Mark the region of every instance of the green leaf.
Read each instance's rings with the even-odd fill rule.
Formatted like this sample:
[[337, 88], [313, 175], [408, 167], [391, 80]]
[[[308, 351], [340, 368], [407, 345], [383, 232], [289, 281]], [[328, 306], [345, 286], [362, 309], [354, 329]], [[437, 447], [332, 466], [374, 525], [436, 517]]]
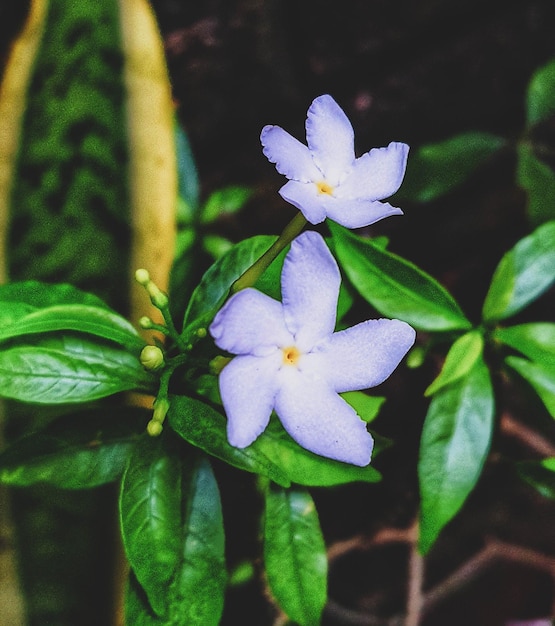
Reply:
[[489, 450], [494, 421], [494, 397], [489, 372], [482, 359], [478, 359], [466, 375], [438, 391], [432, 399], [425, 421], [421, 439], [418, 470], [421, 498], [420, 549], [424, 554], [429, 550], [443, 527], [454, 517], [478, 481]]
[[527, 98], [527, 124], [530, 126], [547, 119], [555, 114], [555, 60], [552, 60], [534, 73], [528, 87]]
[[173, 618], [173, 624], [186, 624], [190, 626], [218, 626], [222, 614], [227, 578], [225, 566], [223, 518], [218, 487], [209, 462], [204, 456], [200, 456], [194, 463], [189, 465], [183, 491], [184, 495], [185, 511], [183, 524], [184, 542], [182, 553], [182, 564], [170, 588], [170, 613]]
[[483, 321], [490, 323], [507, 318], [515, 314], [538, 297], [552, 285], [555, 278], [555, 221], [551, 221], [537, 228], [533, 233], [522, 239], [508, 252], [504, 255], [494, 273], [483, 307]]
[[517, 470], [520, 477], [536, 489], [543, 496], [551, 499], [555, 499], [555, 456], [541, 461], [526, 461], [517, 463]]
[[10, 445], [0, 456], [0, 481], [13, 486], [24, 487], [36, 484], [47, 484], [66, 489], [77, 489], [90, 488], [117, 480], [123, 472], [137, 436], [143, 431], [148, 420], [143, 410], [120, 407], [110, 409], [92, 410], [66, 415], [53, 421], [41, 431], [28, 435]]
[[281, 489], [270, 485], [265, 493], [264, 552], [265, 568], [271, 592], [282, 609], [290, 619], [302, 626], [317, 626], [320, 622], [321, 614], [326, 601], [327, 591], [327, 563], [325, 546], [316, 510], [311, 497], [307, 491], [299, 488]]
[[505, 362], [522, 376], [534, 389], [544, 404], [551, 416], [555, 418], [555, 367], [533, 362], [519, 357], [510, 356], [506, 358]]
[[364, 299], [384, 315], [406, 321], [417, 329], [429, 331], [443, 331], [471, 328], [470, 324], [451, 295], [437, 281], [408, 261], [377, 246], [371, 240], [361, 238], [348, 230], [328, 220], [333, 239], [333, 244], [341, 267], [345, 272], [351, 283]]
[[94, 342], [78, 336], [63, 335], [56, 337], [42, 339], [39, 345], [30, 346], [22, 345], [0, 350], [0, 396], [27, 402], [45, 404], [58, 404], [86, 402], [128, 390], [151, 391], [153, 377], [144, 370], [136, 357], [123, 350], [115, 348], [106, 343]]
[[103, 308], [79, 304], [66, 304], [46, 307], [28, 314], [13, 323], [0, 328], [0, 341], [24, 335], [69, 330], [95, 335], [120, 344], [138, 353], [145, 344], [133, 326], [126, 320], [117, 314]]
[[170, 406], [168, 418], [172, 427], [180, 436], [193, 445], [237, 468], [266, 476], [278, 484], [286, 487], [291, 483], [283, 470], [269, 457], [254, 444], [244, 449], [235, 448], [228, 443], [226, 433], [226, 420], [224, 416], [210, 406], [194, 398], [174, 395], [170, 397]]
[[252, 189], [242, 186], [231, 186], [216, 191], [212, 193], [201, 210], [200, 217], [200, 223], [205, 224], [213, 222], [223, 215], [236, 213], [243, 207], [252, 194]]
[[131, 599], [133, 603], [129, 608], [148, 624], [159, 624], [149, 609], [162, 618], [161, 624], [183, 624], [203, 626], [216, 626], [221, 616], [227, 575], [225, 571], [223, 522], [219, 492], [208, 460], [188, 451], [185, 457], [180, 450], [169, 448], [162, 439], [145, 438], [138, 444], [123, 478], [120, 500], [120, 511], [125, 549], [134, 573], [147, 598], [142, 598], [138, 588], [132, 589]]
[[161, 618], [156, 615], [150, 606], [147, 598], [137, 579], [132, 570], [129, 573], [125, 597], [125, 622], [126, 626], [172, 626], [170, 619]]
[[361, 419], [367, 423], [369, 423], [377, 417], [382, 406], [386, 399], [385, 397], [372, 396], [360, 391], [353, 391], [340, 394], [343, 399], [351, 406], [353, 407]]
[[555, 173], [550, 166], [539, 159], [534, 152], [533, 146], [527, 143], [522, 142], [518, 145], [517, 178], [517, 184], [527, 192], [527, 212], [532, 224], [538, 225], [555, 218]]
[[425, 145], [412, 152], [408, 160], [406, 174], [401, 189], [398, 194], [400, 197], [421, 202], [428, 202], [442, 196], [462, 183], [477, 169], [497, 152], [506, 145], [506, 140], [495, 135], [481, 132], [468, 132], [447, 139], [437, 143]]
[[[380, 474], [373, 466], [360, 467], [326, 458], [315, 454], [299, 446], [275, 420], [266, 430], [250, 447], [271, 459], [288, 477], [291, 482], [306, 486], [317, 487], [330, 486], [360, 481], [369, 483], [378, 482], [381, 478]], [[377, 454], [377, 445], [375, 451]]]
[[234, 246], [230, 251], [215, 262], [204, 275], [200, 283], [194, 291], [185, 314], [184, 327], [197, 323], [203, 318], [205, 323], [209, 323], [212, 317], [228, 295], [231, 285], [247, 269], [274, 243], [277, 237], [260, 235], [242, 241]]
[[15, 282], [0, 286], [0, 302], [22, 303], [34, 308], [42, 308], [64, 304], [81, 304], [89, 306], [96, 306], [111, 310], [109, 306], [102, 300], [96, 296], [78, 289], [72, 285], [66, 284], [49, 284], [33, 280], [31, 281]]
[[460, 337], [454, 342], [449, 351], [439, 375], [425, 391], [425, 396], [429, 396], [435, 393], [440, 389], [466, 375], [472, 368], [483, 352], [484, 342], [482, 333], [478, 330], [473, 330]]
[[543, 322], [537, 323], [527, 323], [504, 328], [496, 328], [492, 334], [492, 338], [505, 344], [517, 350], [533, 361], [550, 368], [555, 368], [555, 324]]
[[122, 480], [120, 498], [120, 511], [122, 535], [127, 557], [134, 572], [147, 595], [151, 606], [158, 615], [164, 615], [167, 611], [167, 589], [180, 562], [182, 545], [181, 491], [182, 467], [178, 454], [167, 454], [162, 438], [143, 437], [133, 452]]
[[175, 133], [177, 164], [178, 184], [178, 193], [180, 201], [177, 219], [179, 224], [188, 224], [192, 223], [194, 214], [197, 210], [199, 202], [199, 181], [194, 159], [188, 138], [185, 132], [176, 120], [175, 127]]

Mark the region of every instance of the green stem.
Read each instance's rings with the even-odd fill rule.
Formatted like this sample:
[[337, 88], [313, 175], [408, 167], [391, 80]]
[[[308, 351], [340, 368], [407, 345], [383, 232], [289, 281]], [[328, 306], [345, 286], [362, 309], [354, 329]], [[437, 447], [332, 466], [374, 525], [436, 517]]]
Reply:
[[287, 225], [281, 234], [271, 247], [250, 267], [233, 283], [230, 289], [230, 296], [245, 288], [253, 286], [264, 272], [286, 246], [298, 235], [299, 235], [306, 225], [307, 221], [300, 211]]

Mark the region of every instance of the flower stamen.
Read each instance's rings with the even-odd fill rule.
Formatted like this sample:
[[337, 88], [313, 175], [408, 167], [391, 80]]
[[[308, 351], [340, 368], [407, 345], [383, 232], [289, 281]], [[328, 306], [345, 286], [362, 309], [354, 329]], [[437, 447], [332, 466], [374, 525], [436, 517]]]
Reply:
[[332, 196], [333, 194], [334, 188], [326, 182], [324, 181], [320, 181], [315, 183], [316, 187], [317, 187], [318, 193], [322, 195], [325, 194]]
[[284, 365], [297, 365], [300, 358], [301, 354], [297, 347], [293, 346], [282, 348], [283, 356], [283, 361]]

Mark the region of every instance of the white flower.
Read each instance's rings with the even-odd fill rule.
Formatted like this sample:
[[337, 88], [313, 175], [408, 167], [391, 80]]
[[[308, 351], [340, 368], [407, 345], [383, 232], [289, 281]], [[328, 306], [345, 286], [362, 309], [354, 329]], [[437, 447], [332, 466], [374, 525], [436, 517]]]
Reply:
[[375, 148], [355, 159], [353, 127], [345, 114], [330, 95], [322, 95], [314, 100], [308, 111], [306, 125], [307, 147], [280, 127], [269, 125], [262, 128], [261, 139], [264, 154], [289, 181], [279, 191], [281, 196], [300, 210], [308, 221], [314, 224], [320, 223], [327, 217], [349, 228], [364, 227], [388, 216], [403, 214], [400, 209], [379, 201], [393, 195], [400, 186], [404, 176], [409, 146], [403, 143], [393, 142], [384, 148]]
[[338, 394], [342, 392], [365, 389], [380, 384], [391, 374], [414, 342], [415, 332], [408, 324], [397, 320], [370, 320], [339, 332], [334, 332], [338, 297], [341, 278], [338, 266], [321, 236], [315, 232], [305, 232], [293, 241], [281, 274], [282, 303], [252, 288], [245, 289], [232, 296], [216, 316], [209, 329], [218, 347], [236, 355], [220, 372], [219, 385], [224, 408], [228, 419], [227, 433], [230, 444], [239, 448], [247, 447], [265, 430], [274, 409], [288, 434], [303, 447], [319, 455], [361, 466], [370, 463], [373, 441], [360, 417]]

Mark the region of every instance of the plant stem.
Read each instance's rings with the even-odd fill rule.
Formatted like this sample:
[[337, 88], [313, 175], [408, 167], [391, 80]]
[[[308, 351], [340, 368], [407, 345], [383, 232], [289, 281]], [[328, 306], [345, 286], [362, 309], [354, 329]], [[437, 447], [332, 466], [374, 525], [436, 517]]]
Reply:
[[303, 229], [306, 225], [307, 221], [299, 211], [295, 216], [287, 225], [281, 234], [271, 247], [251, 266], [233, 283], [230, 289], [230, 296], [241, 290], [254, 285], [263, 273], [281, 252]]

